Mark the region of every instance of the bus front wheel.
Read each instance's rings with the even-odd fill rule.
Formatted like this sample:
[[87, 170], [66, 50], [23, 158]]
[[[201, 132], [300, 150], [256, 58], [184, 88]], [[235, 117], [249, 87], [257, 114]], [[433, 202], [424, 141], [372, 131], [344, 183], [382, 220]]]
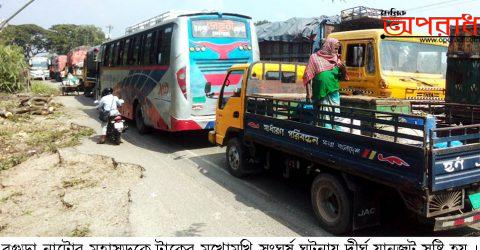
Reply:
[[344, 234], [350, 232], [352, 229], [353, 217], [352, 210], [353, 212], [351, 197], [345, 184], [336, 176], [329, 174], [319, 174], [313, 182], [311, 190], [311, 200], [314, 211], [322, 227], [329, 232], [338, 235]]
[[135, 124], [139, 133], [141, 134], [145, 134], [149, 132], [149, 128], [147, 126], [144, 121], [143, 113], [142, 112], [141, 107], [138, 103], [135, 108]]

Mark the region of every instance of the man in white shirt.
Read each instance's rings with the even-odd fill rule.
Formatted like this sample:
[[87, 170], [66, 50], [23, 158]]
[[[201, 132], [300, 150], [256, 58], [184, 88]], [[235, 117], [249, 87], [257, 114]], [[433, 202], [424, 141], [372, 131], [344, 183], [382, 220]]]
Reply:
[[[118, 98], [118, 97], [113, 95], [113, 89], [111, 88], [107, 88], [102, 91], [102, 97], [98, 103], [96, 107], [101, 113], [109, 111], [109, 116], [113, 116], [120, 115], [120, 111], [119, 113], [118, 108], [119, 107], [125, 102], [123, 100]], [[100, 139], [98, 143], [99, 144], [103, 144], [106, 140], [107, 128], [109, 117], [106, 117], [106, 119], [102, 121], [102, 130]]]

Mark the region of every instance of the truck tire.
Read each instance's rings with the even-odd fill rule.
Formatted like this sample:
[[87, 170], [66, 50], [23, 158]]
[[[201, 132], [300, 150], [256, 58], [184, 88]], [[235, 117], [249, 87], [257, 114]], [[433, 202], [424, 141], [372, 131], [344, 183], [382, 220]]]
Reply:
[[349, 232], [352, 230], [353, 218], [352, 200], [348, 190], [341, 180], [333, 175], [329, 174], [320, 174], [314, 179], [311, 190], [311, 200], [313, 208], [322, 228], [333, 234], [338, 235], [344, 234]]
[[233, 138], [228, 141], [226, 151], [226, 158], [227, 166], [229, 173], [238, 178], [244, 177], [246, 173], [245, 169], [245, 165], [247, 162], [245, 148], [241, 143], [238, 138]]
[[139, 133], [142, 134], [146, 134], [149, 132], [149, 128], [148, 127], [145, 123], [144, 120], [143, 115], [140, 104], [137, 104], [135, 108], [135, 124]]

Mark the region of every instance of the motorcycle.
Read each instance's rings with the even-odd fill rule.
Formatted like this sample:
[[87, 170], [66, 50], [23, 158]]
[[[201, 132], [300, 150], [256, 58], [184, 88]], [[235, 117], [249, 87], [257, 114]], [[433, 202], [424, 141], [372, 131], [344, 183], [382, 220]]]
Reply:
[[[121, 143], [121, 134], [128, 128], [125, 124], [125, 120], [123, 120], [121, 115], [119, 111], [117, 110], [111, 110], [108, 114], [108, 118], [105, 118], [106, 115], [101, 118], [100, 119], [107, 122], [106, 137], [106, 139], [115, 144], [118, 145]], [[100, 102], [96, 99], [93, 103], [97, 104]], [[120, 101], [123, 103], [123, 100]]]
[[118, 146], [121, 142], [121, 135], [124, 131], [126, 129], [125, 122], [119, 112], [117, 111], [118, 114], [110, 114], [107, 125], [107, 139]]

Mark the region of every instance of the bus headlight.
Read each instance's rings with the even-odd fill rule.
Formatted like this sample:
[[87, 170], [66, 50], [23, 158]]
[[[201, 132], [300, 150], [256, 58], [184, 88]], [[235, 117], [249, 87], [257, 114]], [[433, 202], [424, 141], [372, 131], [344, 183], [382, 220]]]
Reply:
[[190, 47], [190, 51], [193, 52], [195, 51], [195, 48], [194, 47]]
[[203, 52], [207, 50], [206, 49], [205, 47], [201, 47], [201, 51]]

